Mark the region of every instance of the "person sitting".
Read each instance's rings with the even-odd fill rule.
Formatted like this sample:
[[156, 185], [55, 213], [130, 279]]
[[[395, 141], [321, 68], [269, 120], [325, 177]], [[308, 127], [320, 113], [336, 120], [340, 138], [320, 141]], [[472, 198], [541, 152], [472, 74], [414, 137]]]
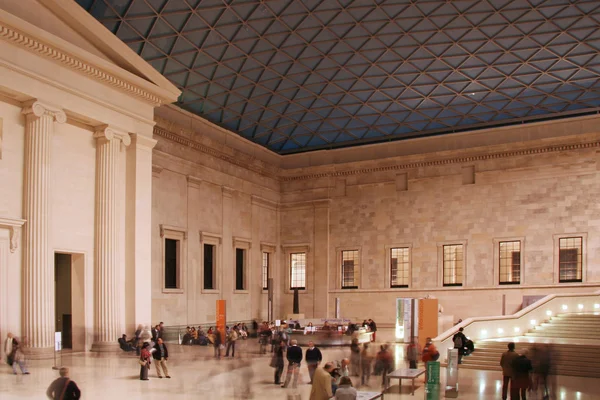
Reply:
[[213, 327], [211, 326], [207, 332], [207, 338], [208, 342], [212, 345], [214, 345], [215, 341], [215, 335]]
[[181, 344], [184, 345], [191, 345], [191, 328], [188, 326], [187, 325], [185, 334], [183, 336]]
[[344, 376], [340, 379], [338, 387], [335, 393], [335, 400], [352, 400], [357, 399], [358, 394], [356, 389], [353, 387], [351, 379], [346, 376]]
[[132, 344], [132, 343], [127, 341], [127, 337], [126, 334], [123, 334], [121, 338], [118, 339], [118, 342], [121, 349], [122, 350], [126, 352], [130, 352], [135, 350], [135, 348]]

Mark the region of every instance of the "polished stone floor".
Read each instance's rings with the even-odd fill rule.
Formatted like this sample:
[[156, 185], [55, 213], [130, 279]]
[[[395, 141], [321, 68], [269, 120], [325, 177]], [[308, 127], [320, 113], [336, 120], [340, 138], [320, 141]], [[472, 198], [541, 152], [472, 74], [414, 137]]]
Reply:
[[[310, 391], [307, 371], [304, 365], [297, 390], [283, 389], [273, 383], [273, 369], [269, 367], [269, 356], [260, 356], [255, 340], [247, 340], [239, 343], [235, 359], [215, 360], [212, 356], [212, 348], [170, 345], [169, 372], [173, 379], [158, 379], [154, 367], [151, 371], [149, 381], [139, 381], [139, 368], [136, 356], [123, 354], [102, 357], [93, 353], [81, 354], [64, 354], [62, 364], [71, 368], [71, 378], [81, 387], [83, 399], [162, 399], [238, 399], [250, 391], [255, 399], [285, 399], [296, 392], [303, 399], [308, 399]], [[44, 398], [45, 391], [50, 382], [59, 375], [52, 367], [52, 361], [29, 361], [30, 375], [13, 375], [11, 368], [4, 364], [0, 366], [0, 399], [4, 400], [25, 398], [36, 399]], [[461, 370], [459, 381], [459, 398], [466, 400], [501, 399], [501, 377], [499, 372], [487, 371]], [[556, 380], [556, 400], [574, 400], [599, 399], [600, 383], [597, 379], [558, 376]], [[410, 383], [404, 380], [399, 394], [398, 380], [385, 392], [385, 399], [424, 398], [423, 376], [416, 381], [417, 390], [414, 397], [410, 396]], [[323, 349], [324, 360], [338, 360], [349, 355], [349, 348]], [[358, 390], [373, 391], [381, 390], [380, 377], [372, 377], [369, 387], [362, 387]], [[395, 346], [394, 350], [398, 367], [405, 367], [401, 346]], [[442, 385], [445, 381], [445, 371], [443, 367], [441, 373]], [[531, 394], [528, 399], [537, 399]]]

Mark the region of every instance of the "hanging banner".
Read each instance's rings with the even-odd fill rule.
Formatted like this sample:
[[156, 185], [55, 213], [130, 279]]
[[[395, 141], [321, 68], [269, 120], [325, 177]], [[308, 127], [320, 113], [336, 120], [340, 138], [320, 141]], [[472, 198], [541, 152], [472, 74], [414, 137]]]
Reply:
[[217, 330], [221, 333], [221, 337], [222, 343], [225, 343], [226, 333], [226, 300], [216, 300], [216, 322]]

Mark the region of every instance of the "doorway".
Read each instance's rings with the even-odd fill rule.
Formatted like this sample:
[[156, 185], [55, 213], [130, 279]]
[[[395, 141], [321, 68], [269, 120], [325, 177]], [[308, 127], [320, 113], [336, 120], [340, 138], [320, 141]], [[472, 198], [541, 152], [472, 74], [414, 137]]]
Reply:
[[55, 253], [55, 328], [55, 332], [62, 332], [62, 348], [67, 349], [72, 349], [72, 259], [71, 254], [59, 253]]

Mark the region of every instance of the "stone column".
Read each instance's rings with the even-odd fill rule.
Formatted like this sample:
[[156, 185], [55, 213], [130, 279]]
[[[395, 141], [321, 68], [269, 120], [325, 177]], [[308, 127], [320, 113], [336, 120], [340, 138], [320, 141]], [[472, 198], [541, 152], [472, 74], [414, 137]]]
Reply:
[[120, 258], [120, 232], [121, 222], [118, 199], [119, 192], [121, 143], [127, 146], [132, 142], [128, 134], [116, 131], [106, 125], [97, 130], [94, 136], [97, 140], [96, 157], [96, 198], [95, 241], [95, 326], [93, 351], [114, 351], [118, 350], [117, 340], [122, 333], [121, 301], [122, 297], [122, 286], [120, 282], [120, 271], [123, 266], [119, 266]]
[[53, 261], [51, 257], [51, 247], [49, 243], [50, 163], [51, 142], [54, 129], [54, 122], [66, 123], [66, 115], [61, 109], [36, 101], [31, 101], [25, 105], [22, 112], [25, 116], [25, 151], [24, 202], [23, 215], [27, 222], [24, 227], [23, 298], [23, 338], [33, 358], [51, 356], [54, 346], [55, 317], [54, 276]]

